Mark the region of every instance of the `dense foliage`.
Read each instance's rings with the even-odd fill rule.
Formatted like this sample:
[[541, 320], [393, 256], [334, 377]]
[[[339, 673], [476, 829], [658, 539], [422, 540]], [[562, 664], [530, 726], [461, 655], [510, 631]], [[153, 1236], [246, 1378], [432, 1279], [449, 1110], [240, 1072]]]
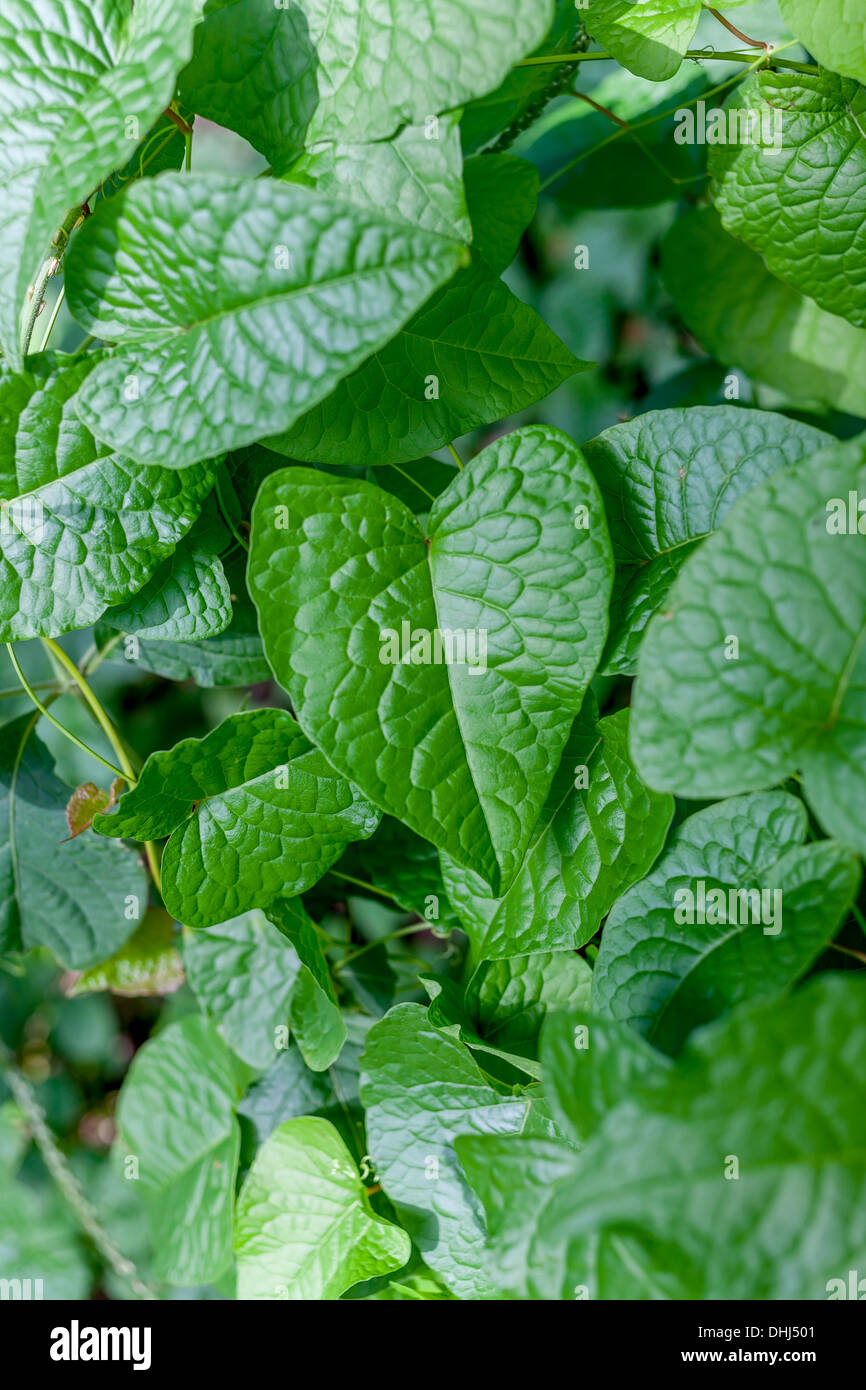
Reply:
[[857, 0], [727, 0], [721, 11], [682, 0], [3, 0], [0, 34], [0, 638], [6, 647], [0, 747], [0, 1271], [5, 1297], [461, 1300], [836, 1298], [866, 1273], [866, 953], [861, 893], [866, 817], [866, 23]]

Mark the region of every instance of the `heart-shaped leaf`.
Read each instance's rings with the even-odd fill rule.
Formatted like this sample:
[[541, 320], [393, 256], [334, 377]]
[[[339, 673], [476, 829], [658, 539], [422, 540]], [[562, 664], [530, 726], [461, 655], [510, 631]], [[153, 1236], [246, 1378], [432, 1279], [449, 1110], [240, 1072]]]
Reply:
[[850, 0], [821, 0], [820, 5], [811, 0], [780, 0], [781, 13], [793, 32], [820, 61], [835, 72], [866, 82], [866, 36], [859, 7]]
[[164, 900], [173, 917], [189, 926], [209, 926], [254, 907], [266, 907], [276, 896], [300, 893], [313, 885], [339, 856], [349, 841], [370, 836], [380, 817], [353, 785], [336, 774], [286, 711], [264, 709], [233, 715], [202, 739], [187, 739], [147, 759], [136, 786], [122, 798], [111, 814], [94, 817], [94, 828], [99, 834], [149, 840], [171, 835], [162, 859]]
[[403, 1229], [375, 1215], [353, 1159], [335, 1127], [323, 1118], [307, 1117], [287, 1120], [262, 1144], [239, 1194], [234, 1245], [238, 1264], [238, 1299], [336, 1300], [350, 1286], [400, 1268], [411, 1258], [411, 1241]]
[[497, 887], [514, 877], [604, 642], [612, 565], [606, 527], [597, 490], [578, 450], [564, 434], [547, 427], [529, 427], [502, 438], [479, 454], [432, 506], [426, 531], [400, 501], [363, 482], [339, 480], [300, 467], [269, 476], [261, 487], [254, 509], [249, 578], [266, 652], [305, 729], [337, 769], [356, 780], [373, 803], [396, 816]]
[[39, 635], [54, 636], [92, 624], [106, 609], [140, 590], [162, 561], [192, 527], [212, 487], [216, 464], [208, 461], [184, 472], [136, 465], [101, 446], [75, 416], [76, 396], [94, 368], [94, 360], [48, 355], [30, 359], [15, 396], [15, 409], [5, 408], [0, 416], [0, 432], [18, 475], [0, 506], [0, 640], [16, 641]]
[[834, 934], [855, 897], [861, 876], [856, 858], [832, 840], [804, 846], [808, 826], [805, 807], [783, 791], [734, 798], [709, 807], [684, 820], [655, 868], [618, 901], [607, 919], [593, 976], [593, 1007], [639, 1029], [657, 1048], [674, 1053], [692, 1029], [743, 1001], [783, 993], [806, 972]]

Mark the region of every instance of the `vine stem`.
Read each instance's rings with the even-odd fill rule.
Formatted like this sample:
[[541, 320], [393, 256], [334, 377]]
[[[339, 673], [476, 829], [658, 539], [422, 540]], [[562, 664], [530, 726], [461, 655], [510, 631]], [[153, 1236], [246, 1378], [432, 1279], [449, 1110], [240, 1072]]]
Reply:
[[423, 922], [415, 922], [394, 932], [370, 942], [359, 949], [348, 954], [332, 965], [332, 971], [338, 971], [351, 962], [364, 955], [368, 952], [385, 943], [412, 934], [417, 934], [428, 929]]
[[80, 204], [69, 212], [54, 237], [50, 250], [43, 260], [29, 293], [29, 302], [21, 339], [21, 349], [24, 356], [29, 353], [36, 322], [41, 310], [48, 282], [59, 269], [70, 236], [86, 215], [84, 207]]
[[[79, 669], [63, 649], [51, 638], [42, 638], [43, 645], [77, 686], [116, 754], [121, 765], [122, 775], [132, 788], [137, 784], [137, 779], [122, 739], [110, 718]], [[143, 841], [144, 850], [153, 880], [158, 890], [162, 894], [160, 864], [156, 845], [150, 841]]]
[[459, 470], [463, 471], [464, 465], [458, 453], [453, 444], [449, 443], [446, 447], [452, 456]]
[[46, 704], [41, 701], [28, 681], [19, 663], [12, 644], [8, 643], [6, 645], [9, 656], [23, 689], [41, 714], [45, 717], [70, 741], [82, 751], [90, 756], [107, 768], [116, 777], [123, 777], [125, 774], [81, 740], [54, 717], [51, 713]]
[[117, 774], [124, 777], [131, 786], [135, 785], [137, 780], [127, 753], [111, 720], [76, 665], [67, 654], [52, 638], [41, 638], [42, 643], [78, 687], [116, 754], [123, 771]]
[[703, 6], [710, 14], [732, 34], [750, 47], [754, 48], [769, 49], [769, 45], [764, 41], [751, 39], [727, 20], [718, 10], [708, 5]]
[[[737, 73], [687, 102], [675, 107], [671, 107], [662, 112], [616, 130], [588, 150], [584, 151], [548, 176], [540, 185], [540, 192], [544, 191], [566, 174], [610, 144], [629, 134], [634, 137], [634, 132], [674, 114], [679, 110], [696, 104], [697, 100], [705, 100], [722, 92], [749, 74]], [[766, 60], [762, 53], [758, 58], [751, 58], [749, 72], [756, 69]], [[682, 181], [673, 176], [669, 176], [675, 184]]]
[[396, 895], [389, 891], [378, 887], [366, 881], [333, 869], [330, 872], [332, 876], [347, 882], [366, 889], [396, 902]]
[[66, 287], [64, 282], [57, 296], [39, 351], [45, 351], [58, 317], [61, 308], [65, 298]]
[[116, 1275], [125, 1280], [137, 1298], [156, 1302], [158, 1295], [140, 1276], [134, 1263], [124, 1256], [111, 1236], [101, 1224], [96, 1209], [87, 1197], [57, 1143], [31, 1085], [16, 1063], [14, 1056], [4, 1042], [0, 1039], [0, 1067], [16, 1101], [27, 1120], [31, 1133], [51, 1177], [75, 1216], [81, 1228]]
[[[527, 58], [515, 64], [516, 68], [602, 60], [615, 61], [608, 52], [593, 52], [586, 53], [556, 54]], [[754, 55], [737, 52], [698, 49], [686, 51], [684, 58], [695, 60], [711, 60], [736, 62], [750, 65], [754, 63]], [[777, 58], [774, 50], [767, 47], [761, 51], [761, 62], [777, 67], [819, 76], [820, 70], [817, 65]]]

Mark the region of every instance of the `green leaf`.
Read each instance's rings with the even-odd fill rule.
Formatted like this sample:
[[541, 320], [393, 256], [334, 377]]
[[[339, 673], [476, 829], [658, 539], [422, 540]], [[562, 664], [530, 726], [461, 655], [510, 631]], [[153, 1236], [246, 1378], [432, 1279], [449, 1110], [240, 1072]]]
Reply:
[[238, 1298], [247, 1299], [335, 1300], [351, 1285], [400, 1268], [411, 1258], [411, 1242], [404, 1231], [375, 1214], [350, 1153], [335, 1128], [322, 1118], [308, 1117], [288, 1120], [262, 1145], [238, 1197], [235, 1242], [238, 1270]]
[[98, 365], [82, 388], [77, 407], [80, 418], [100, 437], [139, 460], [181, 469], [207, 456], [285, 430], [373, 352], [382, 347], [438, 286], [451, 277], [467, 252], [455, 241], [282, 181], [168, 174], [138, 183], [99, 207], [75, 242], [67, 262], [70, 311], [89, 332], [119, 343], [118, 351]]
[[0, 221], [0, 346], [9, 363], [20, 367], [19, 314], [41, 261], [58, 249], [52, 239], [71, 211], [79, 209], [113, 171], [126, 163], [135, 146], [173, 97], [176, 75], [191, 53], [193, 28], [201, 11], [201, 0], [137, 0], [134, 9], [128, 0], [5, 0], [0, 25], [3, 76], [0, 80], [0, 200], [4, 209]]
[[781, 471], [740, 500], [721, 527], [685, 565], [670, 594], [665, 612], [652, 620], [644, 640], [633, 701], [632, 750], [637, 766], [650, 785], [691, 797], [716, 797], [769, 787], [799, 768], [805, 795], [827, 833], [863, 854], [866, 849], [862, 808], [866, 785], [866, 623], [866, 545], [856, 501], [866, 493], [864, 443], [857, 440], [829, 447], [798, 466]]
[[381, 464], [410, 462], [479, 426], [510, 415], [533, 404], [586, 364], [581, 364], [528, 306], [522, 304], [496, 276], [514, 257], [522, 232], [534, 213], [538, 180], [533, 166], [513, 158], [485, 156], [466, 165], [466, 201], [460, 179], [459, 140], [455, 118], [450, 117], [440, 140], [429, 140], [418, 127], [408, 127], [392, 143], [328, 147], [294, 164], [290, 179], [311, 184], [321, 193], [352, 201], [369, 210], [387, 205], [392, 215], [446, 236], [472, 237], [465, 206], [469, 201], [475, 230], [472, 266], [462, 270], [395, 336], [286, 433], [268, 439], [268, 446], [296, 460], [354, 465], [369, 457]]
[[49, 354], [29, 362], [16, 398], [17, 409], [5, 416], [4, 445], [17, 470], [17, 482], [8, 488], [0, 526], [0, 641], [18, 641], [39, 635], [52, 636], [90, 625], [114, 604], [137, 592], [193, 525], [213, 484], [215, 463], [207, 462], [180, 474], [170, 469], [136, 465], [99, 445], [75, 415], [75, 403], [94, 366], [92, 358], [71, 359]]
[[525, 305], [480, 261], [459, 272], [399, 333], [287, 433], [268, 439], [268, 446], [303, 461], [353, 464], [371, 457], [378, 463], [404, 463], [440, 447], [477, 427], [519, 412], [543, 398], [576, 372], [588, 369], [591, 364], [579, 361], [529, 306]]
[[345, 1019], [347, 1038], [339, 1057], [327, 1072], [315, 1072], [309, 1069], [294, 1041], [280, 1053], [270, 1069], [252, 1085], [237, 1110], [253, 1126], [258, 1144], [262, 1142], [285, 1120], [316, 1113], [330, 1119], [351, 1143], [355, 1144], [364, 1122], [358, 1096], [361, 1054], [373, 1019], [358, 1013], [347, 1012]]
[[[432, 506], [426, 535], [404, 504], [363, 482], [332, 479], [299, 467], [268, 477], [259, 493], [253, 515], [249, 584], [269, 661], [305, 728], [337, 769], [356, 779], [370, 800], [475, 870], [494, 887], [513, 878], [543, 803], [605, 638], [611, 563], [608, 536], [596, 487], [571, 439], [549, 427], [530, 427], [498, 440], [473, 459]], [[396, 650], [406, 629], [415, 632], [415, 657]], [[449, 654], [440, 633], [453, 633]]]
[[709, 165], [714, 181], [714, 199], [725, 228], [761, 254], [771, 272], [830, 312], [862, 328], [866, 325], [866, 271], [862, 270], [866, 246], [866, 91], [854, 82], [824, 71], [820, 76], [769, 72], [756, 74], [738, 88], [726, 105], [728, 121], [739, 120], [741, 130], [758, 132], [742, 142], [717, 145], [710, 150]]
[[303, 90], [307, 144], [344, 140], [369, 141], [386, 139], [401, 125], [420, 122], [433, 113], [450, 110], [497, 87], [515, 63], [542, 41], [553, 18], [552, 0], [538, 0], [529, 7], [518, 0], [489, 0], [482, 9], [467, 0], [441, 0], [421, 17], [411, 0], [389, 0], [373, 13], [362, 0], [342, 0], [337, 8], [327, 0], [298, 0], [294, 7], [306, 22], [306, 35], [298, 24], [295, 41], [314, 73], [319, 102], [307, 115], [307, 78]]
[[47, 947], [66, 968], [81, 969], [101, 962], [129, 938], [147, 905], [147, 877], [137, 855], [123, 845], [108, 845], [87, 832], [70, 839], [65, 811], [71, 790], [54, 775], [54, 760], [33, 732], [39, 715], [25, 715], [0, 727], [0, 947], [5, 951], [31, 950], [39, 946]]
[[726, 801], [697, 812], [679, 825], [667, 850], [649, 874], [618, 901], [607, 919], [593, 976], [593, 1008], [633, 1025], [663, 1052], [676, 1053], [692, 1029], [749, 999], [783, 994], [806, 972], [833, 936], [855, 898], [861, 877], [857, 859], [831, 840], [804, 846], [808, 826], [805, 807], [785, 792], [765, 792]]
[[530, 1102], [500, 1095], [487, 1081], [465, 1046], [435, 1029], [427, 1020], [426, 1011], [415, 1004], [399, 1005], [370, 1030], [362, 1062], [361, 1095], [366, 1108], [369, 1147], [380, 1183], [428, 1264], [461, 1299], [494, 1298], [495, 1292], [482, 1271], [483, 1234], [478, 1206], [456, 1166], [453, 1139], [460, 1133], [488, 1134], [519, 1133]]
[[[132, 643], [125, 641], [114, 646], [107, 657], [108, 661], [133, 663], [139, 668], [178, 682], [192, 680], [203, 688], [245, 686], [271, 681], [271, 672], [265, 658], [258, 630], [255, 611], [247, 593], [242, 561], [230, 558], [225, 563], [224, 572], [231, 591], [232, 615], [230, 624], [216, 637], [185, 641], [138, 638]], [[96, 635], [102, 649], [116, 636], [107, 623], [116, 620], [118, 610], [109, 610], [103, 623], [98, 626]]]
[[191, 1286], [212, 1282], [229, 1266], [232, 1248], [232, 1216], [239, 1147], [239, 1128], [233, 1112], [242, 1092], [242, 1075], [231, 1053], [206, 1020], [192, 1015], [162, 1030], [137, 1052], [121, 1092], [118, 1110], [121, 1154], [137, 1159], [136, 1173], [150, 1208], [153, 1237], [155, 1276], [170, 1283]]
[[[463, 993], [451, 981], [428, 977], [421, 977], [432, 1001], [429, 1011], [430, 1022], [447, 1029], [457, 1023], [459, 1030], [457, 1036], [470, 1047], [505, 1057], [524, 1070], [526, 1060], [537, 1057], [537, 1044], [542, 1025], [548, 1013], [589, 1007], [592, 972], [584, 958], [570, 952], [536, 954], [507, 960], [486, 961], [476, 968]], [[538, 1077], [537, 1068], [527, 1073]]]
[[597, 1131], [608, 1112], [621, 1103], [628, 1102], [633, 1092], [644, 1084], [665, 1078], [671, 1063], [633, 1029], [608, 1017], [590, 1015], [585, 1005], [578, 1005], [551, 1016], [544, 1025], [541, 1051], [547, 1100], [563, 1136], [578, 1149]]
[[[279, 900], [271, 910], [273, 920], [256, 910], [223, 924], [186, 933], [183, 956], [190, 985], [227, 1045], [245, 1062], [261, 1071], [273, 1064], [275, 1051], [286, 1047], [290, 1026], [306, 1062], [315, 1071], [325, 1070], [335, 1061], [346, 1036], [327, 968], [321, 956], [314, 929], [299, 900]], [[320, 961], [317, 978], [303, 961]], [[290, 927], [299, 941], [300, 951], [289, 937]]]
[[597, 723], [593, 702], [574, 724], [559, 767], [520, 869], [507, 892], [498, 898], [490, 894], [480, 877], [444, 853], [440, 855], [446, 891], [470, 938], [474, 957], [479, 960], [509, 956], [524, 956], [537, 951], [575, 949], [589, 941], [620, 894], [649, 869], [662, 847], [673, 812], [672, 798], [649, 791], [636, 772], [628, 753], [628, 711], [622, 711]]
[[517, 253], [524, 233], [534, 217], [538, 198], [539, 181], [538, 170], [527, 160], [504, 154], [489, 154], [469, 159], [463, 167], [467, 206], [473, 231], [473, 252], [482, 257], [493, 271], [500, 274], [510, 265]]
[[[492, 1256], [502, 1287], [515, 1296], [571, 1301], [577, 1289], [593, 1286], [593, 1250], [625, 1235], [642, 1250], [646, 1288], [624, 1296], [693, 1299], [826, 1300], [832, 1282], [860, 1263], [866, 1246], [864, 1088], [864, 982], [861, 978], [824, 974], [788, 998], [742, 1009], [701, 1031], [673, 1069], [631, 1084], [630, 1093], [611, 1109], [579, 1154], [569, 1156], [565, 1146], [545, 1146], [546, 1172], [528, 1140], [459, 1139], [458, 1152], [471, 1181], [482, 1189], [494, 1243]], [[595, 1287], [590, 1296], [623, 1298], [621, 1278], [613, 1290]]]
[[105, 991], [128, 998], [163, 996], [176, 991], [184, 982], [183, 962], [178, 948], [174, 920], [161, 908], [150, 908], [128, 941], [104, 961], [85, 970], [74, 982], [67, 992], [71, 997]]
[[462, 177], [462, 157], [459, 129], [459, 113], [438, 117], [435, 129], [425, 125], [407, 125], [393, 139], [372, 144], [344, 143], [327, 145], [296, 160], [287, 176], [292, 184], [304, 184], [333, 199], [349, 202], [371, 212], [387, 208], [389, 218], [425, 229], [440, 236], [470, 242], [474, 225], [469, 221]]
[[701, 13], [701, 0], [640, 0], [639, 4], [630, 0], [589, 0], [582, 15], [588, 31], [612, 56], [633, 74], [656, 81], [664, 81], [677, 72], [696, 32]]
[[94, 817], [94, 828], [99, 834], [151, 840], [171, 835], [162, 859], [164, 899], [168, 911], [187, 926], [209, 926], [254, 907], [266, 907], [276, 896], [302, 892], [316, 882], [338, 857], [349, 840], [370, 836], [380, 818], [352, 784], [337, 776], [287, 712], [272, 708], [231, 715], [203, 739], [190, 738], [149, 757], [135, 786], [110, 814]]
[[724, 519], [736, 499], [779, 469], [799, 462], [831, 440], [831, 435], [774, 413], [724, 405], [652, 411], [606, 430], [585, 447], [585, 455], [602, 492], [618, 571], [618, 583], [605, 664], [606, 673], [634, 675], [640, 642], [651, 615], [661, 609], [673, 581], [696, 545]]
[[820, 62], [836, 72], [866, 83], [866, 35], [864, 31], [862, 11], [856, 0], [780, 0], [780, 7], [784, 18], [795, 34]]
[[866, 369], [866, 332], [825, 310], [772, 277], [760, 256], [724, 232], [716, 212], [703, 207], [678, 218], [662, 243], [662, 275], [687, 326], [721, 363], [741, 366], [747, 373], [791, 396], [799, 405], [812, 400], [857, 415], [866, 414], [862, 382]]
[[228, 540], [228, 532], [221, 526], [202, 527], [202, 518], [140, 591], [124, 604], [108, 610], [103, 619], [106, 625], [150, 641], [197, 642], [223, 633], [232, 621], [233, 611], [229, 583], [219, 555]]
[[180, 75], [179, 88], [184, 103], [202, 116], [241, 135], [274, 166], [282, 167], [302, 150], [307, 126], [317, 104], [316, 57], [305, 16], [299, 5], [276, 4], [271, 0], [206, 0], [204, 20], [196, 30], [192, 59]]

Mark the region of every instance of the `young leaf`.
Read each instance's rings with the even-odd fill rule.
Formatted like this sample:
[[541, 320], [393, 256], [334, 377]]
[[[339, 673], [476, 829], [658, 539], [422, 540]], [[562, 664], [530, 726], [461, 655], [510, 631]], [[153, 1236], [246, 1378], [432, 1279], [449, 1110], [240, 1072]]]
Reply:
[[854, 0], [798, 0], [779, 0], [782, 14], [794, 33], [822, 64], [836, 72], [866, 83], [866, 36], [859, 7]]
[[832, 440], [828, 434], [771, 412], [722, 405], [646, 412], [635, 420], [614, 425], [585, 446], [586, 458], [601, 488], [618, 570], [611, 633], [605, 655], [606, 672], [635, 675], [638, 648], [649, 618], [663, 606], [672, 583], [697, 544], [720, 524], [737, 498], [779, 469], [799, 462]]
[[151, 840], [171, 834], [162, 859], [164, 901], [172, 915], [187, 926], [210, 926], [254, 907], [266, 907], [276, 896], [303, 892], [319, 879], [349, 841], [371, 835], [380, 817], [353, 785], [336, 774], [286, 711], [264, 709], [232, 715], [202, 739], [190, 738], [148, 758], [135, 788], [124, 796], [111, 814], [94, 817], [94, 828], [99, 834]]
[[205, 457], [286, 429], [374, 351], [381, 347], [466, 257], [459, 242], [281, 181], [165, 174], [136, 184], [99, 208], [75, 242], [68, 259], [69, 305], [87, 331], [120, 342], [120, 350], [98, 365], [83, 386], [77, 404], [79, 416], [94, 433], [140, 461], [182, 469]]
[[129, 938], [147, 905], [147, 877], [137, 855], [121, 844], [107, 844], [88, 832], [70, 839], [65, 811], [71, 790], [55, 777], [53, 759], [33, 732], [39, 715], [25, 715], [0, 727], [0, 950], [15, 951], [46, 947], [65, 967], [80, 969], [97, 964], [109, 956]]
[[426, 1011], [415, 1004], [399, 1005], [370, 1030], [362, 1062], [361, 1095], [366, 1108], [370, 1151], [379, 1180], [428, 1265], [441, 1275], [452, 1292], [465, 1299], [491, 1298], [495, 1292], [482, 1271], [483, 1233], [476, 1204], [457, 1167], [453, 1147], [455, 1135], [519, 1133], [530, 1102], [501, 1095], [488, 1083], [466, 1047], [437, 1031], [427, 1020]]
[[222, 925], [186, 933], [183, 956], [190, 985], [225, 1041], [240, 1058], [260, 1071], [273, 1063], [276, 1050], [285, 1047], [290, 1026], [308, 1066], [315, 1070], [325, 1070], [333, 1063], [346, 1036], [326, 964], [314, 976], [304, 960], [322, 961], [314, 929], [299, 900], [285, 900], [287, 926], [294, 927], [300, 951], [281, 926], [283, 915], [279, 908], [270, 922], [261, 911], [252, 911]]
[[20, 409], [0, 417], [0, 425], [17, 470], [17, 483], [8, 492], [0, 527], [0, 640], [16, 641], [39, 635], [54, 636], [92, 624], [108, 608], [140, 590], [160, 563], [191, 528], [212, 488], [216, 463], [209, 461], [179, 474], [169, 469], [140, 466], [109, 452], [76, 420], [74, 405], [95, 364], [89, 356], [78, 360], [50, 355], [30, 362], [16, 403]]
[[759, 255], [724, 232], [716, 212], [709, 207], [692, 210], [675, 222], [662, 244], [663, 279], [688, 327], [720, 362], [735, 365], [802, 403], [816, 401], [860, 416], [866, 412], [862, 383], [866, 370], [866, 331], [838, 318], [774, 278]]
[[861, 806], [866, 787], [866, 644], [866, 546], [856, 499], [866, 491], [866, 460], [863, 443], [857, 440], [824, 449], [802, 464], [778, 473], [741, 499], [718, 530], [686, 564], [670, 593], [666, 609], [651, 621], [642, 647], [633, 704], [631, 744], [637, 767], [652, 786], [690, 797], [721, 796], [768, 787], [800, 768], [806, 797], [828, 833], [863, 854], [866, 846]]
[[41, 261], [64, 248], [53, 239], [70, 212], [79, 209], [113, 171], [125, 164], [133, 148], [173, 97], [176, 74], [191, 54], [193, 28], [200, 15], [202, 0], [136, 0], [135, 6], [123, 0], [4, 0], [0, 31], [3, 76], [0, 80], [0, 206], [0, 346], [8, 363], [20, 367], [19, 312]]
[[243, 1299], [283, 1299], [322, 1300], [335, 1299], [352, 1285], [403, 1267], [411, 1256], [411, 1242], [405, 1231], [375, 1215], [351, 1154], [334, 1127], [322, 1118], [308, 1117], [286, 1121], [263, 1143], [240, 1192], [236, 1219], [235, 1248], [238, 1264], [238, 1298]]
[[845, 917], [860, 883], [860, 868], [854, 856], [832, 841], [803, 845], [808, 828], [805, 807], [785, 792], [766, 792], [728, 800], [695, 813], [682, 823], [656, 867], [617, 902], [607, 919], [593, 976], [593, 1008], [631, 1024], [664, 1052], [676, 1053], [690, 1031], [743, 1001], [782, 994], [806, 973]]
[[715, 145], [710, 149], [709, 166], [714, 182], [714, 199], [725, 228], [761, 254], [771, 272], [833, 314], [839, 315], [861, 328], [866, 327], [866, 272], [863, 267], [866, 244], [866, 89], [826, 71], [819, 76], [768, 72], [756, 74], [738, 88], [726, 104], [728, 120], [736, 119], [754, 134], [746, 142]]
[[639, 4], [630, 0], [588, 0], [583, 17], [588, 31], [621, 64], [635, 75], [657, 81], [668, 79], [677, 72], [696, 32], [701, 12], [701, 0], [640, 0]]
[[[625, 1231], [642, 1246], [649, 1287], [661, 1285], [661, 1296], [695, 1299], [825, 1299], [834, 1279], [852, 1266], [866, 1242], [864, 1146], [864, 982], [852, 976], [823, 975], [789, 998], [739, 1010], [701, 1031], [668, 1076], [648, 1078], [610, 1111], [582, 1151], [568, 1159], [566, 1148], [557, 1145], [545, 1176], [526, 1140], [458, 1139], [457, 1150], [465, 1170], [482, 1193], [496, 1244], [493, 1254], [501, 1284], [514, 1296], [572, 1300], [576, 1288], [587, 1289], [592, 1246], [611, 1241]], [[648, 1292], [624, 1294], [620, 1285], [581, 1296], [646, 1297]]]
[[673, 812], [672, 798], [652, 792], [639, 778], [628, 754], [628, 711], [595, 722], [594, 701], [575, 722], [558, 769], [518, 874], [502, 898], [491, 895], [479, 876], [444, 852], [440, 855], [446, 891], [470, 939], [475, 960], [528, 955], [537, 951], [575, 949], [589, 941], [619, 895], [649, 869], [663, 845]]
[[542, 805], [604, 640], [611, 569], [609, 544], [600, 499], [580, 453], [566, 435], [547, 427], [529, 427], [499, 440], [479, 454], [432, 506], [426, 535], [404, 504], [363, 482], [337, 480], [300, 467], [270, 476], [262, 486], [254, 509], [249, 582], [269, 660], [305, 728], [337, 768], [357, 780], [372, 801], [479, 873], [492, 886], [511, 881]]
[[242, 1076], [239, 1065], [209, 1023], [199, 1016], [190, 1016], [168, 1027], [146, 1043], [134, 1058], [117, 1107], [122, 1152], [136, 1160], [136, 1175], [147, 1198], [151, 1214], [156, 1277], [173, 1284], [193, 1286], [214, 1281], [230, 1264], [232, 1247], [232, 1216], [239, 1147], [239, 1128], [233, 1112], [242, 1094]]

